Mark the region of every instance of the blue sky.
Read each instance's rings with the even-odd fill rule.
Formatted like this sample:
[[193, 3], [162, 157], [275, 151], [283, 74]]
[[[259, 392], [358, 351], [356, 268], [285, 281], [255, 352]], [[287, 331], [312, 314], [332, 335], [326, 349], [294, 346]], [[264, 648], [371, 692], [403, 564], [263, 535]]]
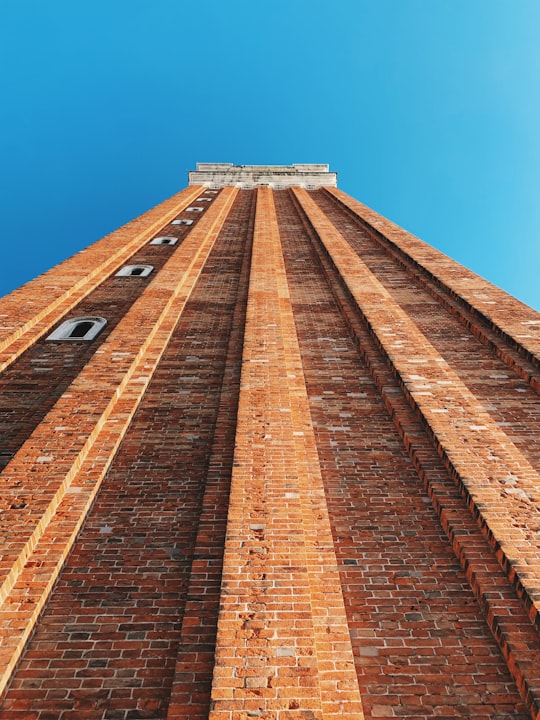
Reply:
[[0, 0], [0, 165], [3, 273], [0, 279], [0, 294], [4, 294], [184, 187], [197, 160], [245, 164], [327, 162], [338, 172], [339, 187], [531, 305], [540, 310], [540, 46], [540, 2], [536, 0], [278, 0], [257, 3], [246, 0], [91, 0]]

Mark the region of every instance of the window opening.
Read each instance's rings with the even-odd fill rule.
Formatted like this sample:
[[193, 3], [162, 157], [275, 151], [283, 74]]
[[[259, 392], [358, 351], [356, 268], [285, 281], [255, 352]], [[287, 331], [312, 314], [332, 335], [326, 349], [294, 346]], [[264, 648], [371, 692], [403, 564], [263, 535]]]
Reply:
[[177, 243], [177, 238], [170, 236], [160, 236], [162, 237], [157, 237], [152, 240], [150, 244], [155, 245], [173, 245]]
[[154, 267], [150, 265], [140, 264], [142, 265], [127, 265], [122, 267], [116, 274], [116, 276], [126, 277], [131, 276], [135, 276], [146, 277], [153, 271]]
[[84, 321], [76, 324], [69, 335], [69, 337], [74, 338], [83, 338], [93, 327], [94, 323], [90, 321]]

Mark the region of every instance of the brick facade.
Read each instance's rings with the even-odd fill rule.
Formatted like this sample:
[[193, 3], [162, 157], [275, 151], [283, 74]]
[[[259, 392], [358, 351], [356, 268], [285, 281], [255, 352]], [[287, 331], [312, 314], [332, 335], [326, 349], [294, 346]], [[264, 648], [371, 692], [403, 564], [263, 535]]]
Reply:
[[[0, 583], [0, 718], [78, 718], [198, 720], [370, 718], [540, 718], [540, 493], [539, 464], [540, 315], [322, 180], [314, 190], [307, 181], [286, 189], [220, 184], [217, 164], [208, 185], [194, 185], [0, 301], [2, 319], [0, 397], [2, 491]], [[65, 319], [104, 316], [108, 324], [94, 340], [49, 341], [46, 336]], [[148, 277], [117, 277], [125, 264], [149, 264], [155, 269]], [[175, 245], [149, 244], [157, 235], [177, 238]]]

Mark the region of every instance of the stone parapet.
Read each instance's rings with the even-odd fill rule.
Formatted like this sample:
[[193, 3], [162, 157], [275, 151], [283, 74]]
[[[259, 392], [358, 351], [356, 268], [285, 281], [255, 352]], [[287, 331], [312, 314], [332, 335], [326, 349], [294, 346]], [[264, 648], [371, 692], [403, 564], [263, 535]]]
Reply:
[[189, 185], [201, 185], [212, 188], [219, 188], [230, 185], [246, 189], [264, 186], [274, 189], [280, 189], [296, 186], [312, 189], [337, 186], [337, 174], [329, 171], [329, 166], [324, 164], [294, 164], [290, 166], [258, 165], [235, 165], [224, 163], [198, 163], [196, 171], [189, 172]]

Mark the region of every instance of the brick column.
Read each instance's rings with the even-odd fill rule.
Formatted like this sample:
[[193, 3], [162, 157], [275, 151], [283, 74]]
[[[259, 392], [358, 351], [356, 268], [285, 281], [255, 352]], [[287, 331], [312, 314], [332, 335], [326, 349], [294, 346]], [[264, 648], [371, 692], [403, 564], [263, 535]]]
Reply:
[[149, 383], [230, 209], [237, 192], [232, 187], [222, 192], [184, 242], [153, 280], [5, 469], [3, 473], [3, 492], [0, 529], [4, 551], [0, 566], [0, 625], [2, 636], [0, 652], [0, 693], [5, 687], [97, 491]]
[[210, 719], [221, 720], [251, 715], [266, 718], [289, 717], [289, 711], [298, 710], [301, 717], [362, 719], [363, 715], [319, 465], [271, 191], [259, 189], [247, 312], [235, 453], [230, 499]]

